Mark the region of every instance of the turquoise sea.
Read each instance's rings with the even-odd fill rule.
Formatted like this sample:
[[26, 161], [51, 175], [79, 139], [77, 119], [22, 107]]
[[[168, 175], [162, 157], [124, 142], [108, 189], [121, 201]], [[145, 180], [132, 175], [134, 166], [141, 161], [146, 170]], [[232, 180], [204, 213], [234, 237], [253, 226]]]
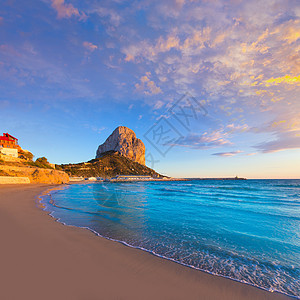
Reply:
[[139, 248], [170, 260], [217, 275], [244, 282], [271, 291], [278, 291], [300, 299], [300, 180], [193, 180], [189, 181], [159, 182], [135, 182], [119, 183], [99, 182], [70, 185], [60, 190], [53, 191], [42, 199], [45, 209], [54, 217], [64, 224], [89, 228], [100, 236], [119, 241], [129, 246]]

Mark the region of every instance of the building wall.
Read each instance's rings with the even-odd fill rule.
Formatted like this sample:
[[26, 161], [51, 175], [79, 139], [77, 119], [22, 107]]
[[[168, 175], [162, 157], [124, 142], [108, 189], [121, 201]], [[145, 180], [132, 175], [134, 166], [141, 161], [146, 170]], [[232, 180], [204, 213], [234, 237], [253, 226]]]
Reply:
[[0, 140], [0, 147], [3, 146], [1, 147], [7, 148], [11, 148], [20, 149], [20, 146], [17, 144], [16, 143], [14, 140], [8, 140], [10, 141], [4, 140]]
[[14, 157], [7, 155], [2, 154], [0, 150], [0, 161], [3, 160], [1, 161], [10, 162], [19, 162], [23, 160], [18, 157]]
[[17, 158], [18, 156], [18, 149], [10, 148], [5, 148], [1, 147], [0, 150], [0, 152], [1, 154], [10, 156], [15, 157]]

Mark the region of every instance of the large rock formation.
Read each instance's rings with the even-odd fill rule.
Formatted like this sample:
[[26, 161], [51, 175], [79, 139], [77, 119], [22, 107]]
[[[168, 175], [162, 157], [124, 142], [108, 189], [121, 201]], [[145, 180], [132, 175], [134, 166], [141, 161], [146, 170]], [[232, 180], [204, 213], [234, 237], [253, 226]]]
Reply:
[[112, 151], [119, 152], [121, 155], [141, 164], [145, 165], [145, 147], [142, 141], [136, 137], [135, 133], [130, 129], [124, 126], [118, 126], [113, 132], [106, 140], [103, 144], [99, 146], [96, 154], [96, 158], [100, 158], [105, 152]]

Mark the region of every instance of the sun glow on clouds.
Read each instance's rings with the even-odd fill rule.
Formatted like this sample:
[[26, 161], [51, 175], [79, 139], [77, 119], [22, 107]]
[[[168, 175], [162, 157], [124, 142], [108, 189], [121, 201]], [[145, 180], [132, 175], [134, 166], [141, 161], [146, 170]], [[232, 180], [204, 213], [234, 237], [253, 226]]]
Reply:
[[140, 79], [140, 83], [137, 83], [135, 86], [137, 91], [143, 92], [146, 95], [154, 95], [162, 93], [160, 87], [156, 86], [155, 82], [151, 80], [150, 81], [151, 73], [147, 71], [146, 75], [142, 76]]
[[272, 78], [265, 81], [267, 87], [268, 86], [273, 85], [277, 85], [281, 83], [291, 84], [295, 84], [300, 85], [300, 74], [299, 76], [295, 76], [293, 77], [289, 75], [286, 75], [282, 77], [273, 78], [272, 76]]

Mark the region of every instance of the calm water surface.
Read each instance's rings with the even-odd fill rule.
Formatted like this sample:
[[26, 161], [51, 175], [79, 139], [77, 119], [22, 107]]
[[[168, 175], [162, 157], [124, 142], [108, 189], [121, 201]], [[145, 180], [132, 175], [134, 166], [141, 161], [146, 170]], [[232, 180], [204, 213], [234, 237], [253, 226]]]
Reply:
[[42, 201], [50, 214], [65, 224], [89, 228], [105, 237], [124, 242], [131, 246], [141, 248], [163, 257], [174, 260], [180, 263], [218, 275], [227, 277], [272, 291], [277, 291], [300, 298], [300, 180], [256, 180], [238, 181], [198, 180], [196, 181], [111, 183], [96, 183], [71, 185], [64, 189], [53, 192]]

